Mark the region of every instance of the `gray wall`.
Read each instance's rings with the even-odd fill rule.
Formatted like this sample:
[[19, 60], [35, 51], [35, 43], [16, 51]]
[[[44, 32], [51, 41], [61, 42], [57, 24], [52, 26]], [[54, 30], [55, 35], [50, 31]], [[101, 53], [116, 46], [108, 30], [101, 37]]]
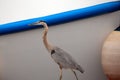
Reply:
[[[113, 13], [107, 14], [87, 19], [81, 20], [76, 21], [64, 24], [54, 26], [49, 28], [49, 33], [48, 38], [52, 44], [56, 45], [65, 50], [71, 55], [72, 55], [79, 64], [85, 69], [85, 73], [81, 74], [80, 72], [76, 71], [80, 80], [106, 80], [106, 78], [104, 74], [103, 73], [101, 63], [101, 53], [102, 45], [105, 39], [111, 31], [112, 31], [119, 25], [120, 19], [119, 14], [120, 16], [120, 12], [115, 12]], [[42, 33], [43, 29], [37, 29], [28, 31], [1, 36], [0, 37], [0, 53], [3, 64], [2, 72], [4, 79], [2, 80], [59, 80], [59, 71], [58, 66], [52, 59], [49, 54], [44, 47], [42, 40]], [[73, 74], [70, 70], [64, 70], [63, 73], [63, 80], [75, 80], [75, 78]]]

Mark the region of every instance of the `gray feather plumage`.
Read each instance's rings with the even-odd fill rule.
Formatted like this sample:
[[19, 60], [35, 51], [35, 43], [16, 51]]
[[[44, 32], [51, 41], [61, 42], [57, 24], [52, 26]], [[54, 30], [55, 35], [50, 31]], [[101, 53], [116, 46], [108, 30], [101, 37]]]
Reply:
[[82, 74], [84, 71], [81, 66], [77, 64], [75, 60], [73, 59], [71, 55], [70, 55], [62, 49], [58, 47], [54, 47], [54, 52], [55, 50], [54, 54], [51, 55], [55, 62], [59, 64], [61, 66], [63, 66], [61, 67], [66, 69], [69, 68], [77, 70], [79, 70]]

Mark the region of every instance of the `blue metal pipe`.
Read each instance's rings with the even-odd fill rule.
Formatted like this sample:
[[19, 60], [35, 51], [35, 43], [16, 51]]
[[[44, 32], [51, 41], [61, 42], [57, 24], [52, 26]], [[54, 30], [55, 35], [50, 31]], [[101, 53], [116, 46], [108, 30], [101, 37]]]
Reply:
[[[109, 2], [101, 4], [100, 4], [93, 6], [88, 7], [74, 10], [69, 11], [60, 13], [47, 16], [36, 18], [25, 20], [15, 22], [11, 23], [4, 24], [0, 25], [0, 35], [11, 33], [20, 31], [27, 30], [35, 28], [36, 28], [39, 26], [30, 27], [29, 24], [30, 24], [39, 20], [43, 20], [47, 22], [49, 26], [59, 24], [68, 22], [80, 19], [82, 19], [95, 16], [103, 14], [112, 12], [120, 10], [120, 1], [115, 1], [113, 2]], [[39, 28], [40, 27], [41, 27], [40, 25]]]

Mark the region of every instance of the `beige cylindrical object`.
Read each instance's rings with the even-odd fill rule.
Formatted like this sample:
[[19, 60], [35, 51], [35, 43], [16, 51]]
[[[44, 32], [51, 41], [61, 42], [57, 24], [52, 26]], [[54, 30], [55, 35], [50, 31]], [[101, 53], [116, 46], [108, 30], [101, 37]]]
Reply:
[[117, 28], [117, 29], [110, 34], [104, 43], [102, 51], [102, 64], [104, 72], [108, 79], [109, 80], [120, 80], [120, 27]]

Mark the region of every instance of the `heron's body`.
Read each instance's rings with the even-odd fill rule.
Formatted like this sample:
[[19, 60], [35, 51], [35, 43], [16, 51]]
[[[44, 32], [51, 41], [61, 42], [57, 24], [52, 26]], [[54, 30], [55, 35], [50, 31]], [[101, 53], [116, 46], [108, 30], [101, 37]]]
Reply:
[[65, 51], [62, 49], [58, 47], [54, 47], [54, 51], [51, 51], [51, 56], [57, 64], [61, 66], [63, 68], [68, 69], [72, 69], [79, 70], [82, 74], [84, 72], [82, 68], [81, 69], [80, 65], [78, 65], [74, 59], [73, 59], [71, 55], [70, 55]]
[[60, 70], [60, 80], [62, 79], [62, 68], [67, 69], [71, 69], [72, 71], [75, 75], [77, 80], [78, 80], [77, 76], [74, 70], [79, 70], [82, 74], [84, 71], [81, 67], [81, 66], [77, 64], [77, 62], [73, 59], [71, 55], [70, 55], [65, 51], [62, 49], [58, 47], [56, 47], [52, 45], [48, 42], [47, 35], [48, 31], [48, 27], [46, 23], [42, 21], [38, 21], [40, 22], [33, 23], [32, 25], [40, 25], [44, 26], [43, 37], [43, 42], [46, 48], [51, 55], [51, 56], [54, 60], [59, 66]]

